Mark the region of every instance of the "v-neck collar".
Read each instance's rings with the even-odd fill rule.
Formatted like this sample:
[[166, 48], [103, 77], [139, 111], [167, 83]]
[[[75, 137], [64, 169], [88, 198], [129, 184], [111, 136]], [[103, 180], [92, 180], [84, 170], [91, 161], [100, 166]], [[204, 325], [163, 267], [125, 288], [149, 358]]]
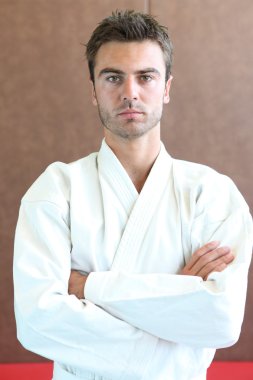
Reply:
[[98, 154], [98, 168], [100, 179], [100, 181], [105, 180], [108, 184], [126, 210], [128, 214], [128, 212], [132, 207], [138, 198], [139, 194], [130, 178], [128, 174], [116, 156], [111, 149], [103, 139], [103, 141], [100, 150]]
[[172, 159], [165, 149], [162, 143], [160, 152], [139, 195], [126, 171], [108, 145], [103, 141], [101, 149], [98, 156], [98, 163], [101, 180], [105, 180], [114, 192], [127, 212], [129, 217], [114, 259], [112, 269], [117, 270], [131, 265], [142, 243], [143, 237], [163, 195], [166, 190], [171, 177]]

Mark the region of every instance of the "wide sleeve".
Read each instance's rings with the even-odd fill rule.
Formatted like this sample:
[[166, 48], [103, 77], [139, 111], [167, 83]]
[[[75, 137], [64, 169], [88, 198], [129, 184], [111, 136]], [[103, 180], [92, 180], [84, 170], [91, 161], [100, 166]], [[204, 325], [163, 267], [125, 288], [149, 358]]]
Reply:
[[[33, 199], [33, 190], [22, 202], [20, 210], [15, 239], [14, 268], [15, 310], [18, 338], [24, 347], [40, 355], [68, 366], [73, 366], [82, 373], [83, 369], [93, 371], [95, 367], [97, 373], [107, 378], [123, 378], [130, 368], [134, 379], [139, 377], [147, 358], [151, 355], [157, 343], [157, 339], [117, 318], [87, 300], [82, 302], [72, 295], [68, 295], [68, 283], [71, 267], [71, 239], [68, 215], [68, 204], [63, 204], [61, 194], [55, 194], [58, 204], [53, 201]], [[52, 186], [52, 180], [47, 181], [41, 180], [37, 187], [41, 190]]]
[[210, 274], [207, 281], [203, 281], [201, 277], [167, 274], [134, 274], [123, 272], [117, 273], [113, 272], [91, 273], [85, 287], [85, 294], [86, 298], [123, 320], [158, 337], [170, 341], [194, 346], [219, 348], [232, 345], [238, 340], [244, 313], [247, 283], [247, 277], [252, 251], [252, 220], [247, 206], [241, 195], [231, 181], [225, 177], [218, 177], [207, 179], [206, 183], [192, 196], [190, 208], [195, 212], [187, 227], [190, 235], [191, 251], [188, 257], [197, 249], [212, 240], [220, 240], [222, 245], [230, 245], [236, 257], [233, 263], [229, 265], [227, 269], [220, 273], [214, 272]]

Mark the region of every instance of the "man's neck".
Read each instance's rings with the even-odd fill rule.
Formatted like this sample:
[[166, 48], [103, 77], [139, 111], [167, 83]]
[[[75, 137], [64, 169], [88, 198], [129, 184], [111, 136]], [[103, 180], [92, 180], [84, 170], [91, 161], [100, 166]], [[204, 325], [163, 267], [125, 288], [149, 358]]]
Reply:
[[140, 193], [152, 167], [160, 151], [160, 135], [155, 130], [151, 130], [148, 134], [135, 139], [126, 139], [120, 138], [111, 134], [105, 133], [105, 139], [108, 145], [112, 150], [119, 160], [127, 172], [138, 192]]

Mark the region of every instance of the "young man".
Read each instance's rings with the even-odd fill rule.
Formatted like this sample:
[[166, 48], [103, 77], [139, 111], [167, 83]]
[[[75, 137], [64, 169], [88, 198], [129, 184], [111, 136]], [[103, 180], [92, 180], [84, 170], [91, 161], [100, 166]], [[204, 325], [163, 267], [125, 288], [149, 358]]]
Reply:
[[18, 337], [22, 344], [30, 350], [55, 361], [54, 380], [74, 379], [147, 380], [203, 380], [216, 348], [232, 345], [238, 340], [244, 312], [248, 268], [250, 263], [252, 242], [252, 224], [247, 205], [231, 180], [205, 166], [171, 159], [160, 140], [160, 121], [164, 104], [169, 102], [172, 47], [165, 29], [148, 15], [128, 11], [115, 13], [101, 22], [94, 32], [87, 46], [87, 54], [92, 85], [92, 100], [98, 109], [105, 136], [100, 151], [71, 164], [53, 163], [36, 181], [23, 198], [16, 233], [14, 269], [15, 303]]

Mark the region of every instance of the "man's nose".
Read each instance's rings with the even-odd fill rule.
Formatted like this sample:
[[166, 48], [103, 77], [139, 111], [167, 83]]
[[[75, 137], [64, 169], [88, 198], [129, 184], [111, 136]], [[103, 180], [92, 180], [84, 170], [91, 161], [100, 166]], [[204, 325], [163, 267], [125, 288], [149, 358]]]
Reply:
[[127, 100], [137, 100], [138, 98], [138, 85], [136, 82], [135, 78], [134, 78], [128, 77], [130, 78], [126, 78], [122, 87], [122, 95], [121, 93], [122, 100], [126, 101]]

